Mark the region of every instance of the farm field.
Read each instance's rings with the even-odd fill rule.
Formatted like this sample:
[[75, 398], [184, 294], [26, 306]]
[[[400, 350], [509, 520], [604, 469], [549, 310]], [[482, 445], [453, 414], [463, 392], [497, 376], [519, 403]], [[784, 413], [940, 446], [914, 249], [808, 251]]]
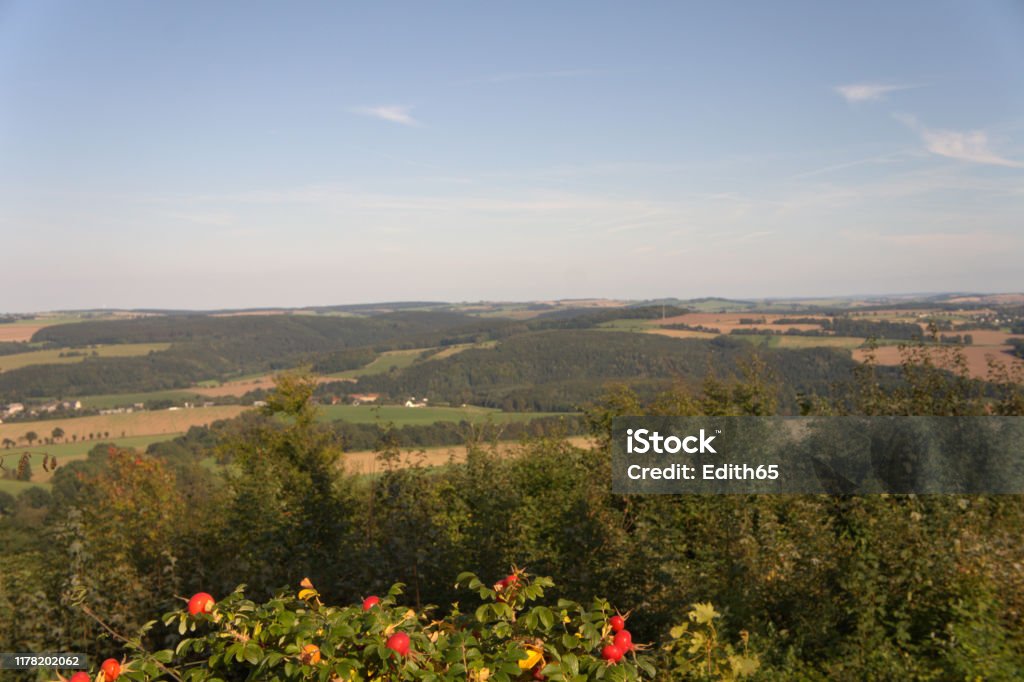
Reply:
[[56, 457], [59, 465], [84, 458], [91, 449], [102, 443], [113, 444], [122, 448], [132, 448], [142, 452], [152, 443], [170, 440], [182, 434], [178, 433], [165, 434], [122, 438], [96, 439], [90, 441], [71, 443], [64, 443], [53, 445], [37, 444], [30, 448], [24, 445], [6, 450], [0, 450], [0, 458], [4, 458], [4, 466], [10, 468], [16, 466], [21, 454], [27, 451], [31, 452], [32, 484], [49, 483], [53, 473], [42, 470], [42, 456]]
[[[261, 389], [266, 390], [272, 389], [275, 383], [273, 374], [257, 375], [255, 378], [240, 379], [212, 385], [200, 385], [186, 390], [186, 392], [205, 397], [241, 396], [248, 392]], [[335, 381], [344, 380], [344, 377], [334, 376], [317, 376], [316, 379], [318, 383], [325, 383]]]
[[423, 352], [431, 349], [425, 348], [386, 351], [364, 367], [332, 374], [327, 377], [328, 380], [349, 379], [355, 379], [359, 377], [386, 373], [392, 370], [404, 369], [412, 365]]
[[40, 437], [49, 436], [53, 429], [59, 427], [64, 430], [66, 440], [77, 436], [77, 442], [87, 438], [91, 432], [94, 443], [101, 434], [110, 433], [109, 438], [117, 439], [142, 436], [167, 435], [185, 432], [192, 426], [209, 424], [215, 421], [233, 418], [248, 408], [241, 406], [230, 405], [174, 410], [144, 411], [128, 413], [0, 424], [0, 440], [8, 438], [22, 444], [24, 435], [30, 431], [37, 433]]
[[170, 390], [134, 393], [128, 393], [84, 396], [79, 398], [85, 407], [102, 409], [131, 406], [137, 403], [145, 403], [159, 400], [182, 401], [193, 400], [200, 395], [191, 389], [171, 389]]
[[397, 426], [412, 425], [427, 425], [442, 421], [457, 422], [465, 420], [476, 423], [490, 420], [496, 423], [527, 421], [534, 418], [556, 415], [560, 413], [523, 413], [505, 412], [500, 410], [473, 406], [461, 407], [429, 407], [415, 408], [391, 405], [380, 406], [364, 405], [334, 405], [322, 407], [318, 418], [321, 422], [341, 420], [357, 423], [391, 422]]
[[[775, 319], [789, 317], [806, 317], [818, 319], [829, 319], [824, 315], [750, 312], [738, 313], [723, 313], [707, 312], [689, 313], [667, 318], [656, 323], [658, 325], [684, 324], [719, 329], [722, 334], [730, 334], [733, 329], [767, 329], [782, 332], [792, 328], [803, 330], [815, 330], [821, 328], [815, 324], [786, 324], [776, 325], [771, 323]], [[749, 324], [741, 323], [742, 319], [764, 319], [765, 323]]]
[[[33, 487], [40, 487], [48, 490], [52, 487], [49, 483], [20, 481], [0, 478], [0, 492], [4, 492], [16, 497], [26, 490]], [[16, 467], [16, 461], [11, 464]]]
[[[1013, 356], [1009, 352], [1011, 347], [1007, 345], [976, 345], [963, 347], [971, 376], [977, 378], [986, 378], [988, 374], [988, 362], [990, 357], [1010, 366], [1024, 367], [1024, 360]], [[875, 351], [875, 359], [878, 365], [896, 366], [902, 362], [899, 345], [886, 345], [878, 347]], [[853, 351], [853, 358], [858, 361], [863, 362], [867, 355], [867, 349], [858, 349]], [[935, 352], [937, 356], [941, 355], [942, 349], [936, 347]], [[1002, 338], [1010, 338], [1005, 333]]]
[[866, 339], [857, 337], [823, 337], [774, 335], [772, 338], [776, 342], [771, 345], [780, 348], [800, 348], [829, 347], [850, 349], [854, 349], [860, 347]]
[[686, 338], [709, 339], [719, 336], [719, 334], [690, 330], [682, 330], [655, 328], [649, 328], [642, 331], [648, 333], [677, 338]]
[[597, 326], [598, 329], [610, 331], [647, 331], [651, 329], [656, 328], [660, 321], [645, 319], [618, 319], [602, 323]]
[[[403, 449], [400, 460], [393, 466], [399, 468], [407, 468], [411, 466], [436, 467], [465, 461], [467, 449], [465, 446], [440, 446], [420, 449]], [[387, 465], [379, 461], [375, 451], [352, 451], [343, 454], [341, 465], [347, 473], [355, 475], [375, 475], [388, 469]], [[505, 456], [514, 456], [520, 447], [520, 443], [516, 441], [504, 441], [497, 444], [498, 453]], [[576, 436], [564, 439], [576, 447], [591, 447], [594, 443], [588, 436]]]
[[60, 324], [67, 324], [81, 322], [87, 319], [95, 320], [112, 319], [116, 316], [92, 316], [88, 318], [82, 315], [60, 314], [49, 314], [31, 319], [20, 319], [13, 322], [0, 324], [0, 342], [28, 342], [37, 331], [45, 327]]
[[[125, 344], [107, 345], [78, 349], [51, 349], [31, 351], [4, 356], [0, 356], [0, 372], [11, 370], [34, 365], [53, 364], [73, 364], [83, 361], [94, 353], [100, 357], [133, 357], [146, 355], [152, 352], [163, 351], [170, 347], [170, 343], [149, 343], [145, 344]], [[82, 353], [82, 355], [61, 356], [70, 352]]]
[[497, 341], [489, 341], [485, 342], [477, 343], [458, 344], [445, 347], [438, 352], [430, 356], [426, 360], [437, 360], [447, 358], [466, 350], [480, 348], [493, 348], [497, 345]]

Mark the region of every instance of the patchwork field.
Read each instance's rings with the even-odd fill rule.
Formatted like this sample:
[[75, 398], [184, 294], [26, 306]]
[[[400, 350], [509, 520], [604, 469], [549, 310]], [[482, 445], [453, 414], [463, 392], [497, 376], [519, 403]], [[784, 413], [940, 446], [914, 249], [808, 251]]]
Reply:
[[[697, 312], [670, 317], [654, 322], [659, 326], [675, 324], [682, 324], [719, 329], [722, 334], [730, 334], [733, 329], [763, 329], [782, 332], [792, 328], [803, 330], [815, 330], [821, 328], [815, 324], [784, 324], [778, 325], [772, 324], [773, 320], [788, 317], [805, 317], [819, 319], [829, 319], [821, 315], [769, 313], [753, 313], [748, 311], [739, 313]], [[749, 324], [740, 321], [751, 319], [764, 319], [764, 323]]]
[[52, 349], [32, 351], [4, 356], [0, 356], [0, 372], [11, 370], [34, 365], [55, 364], [72, 364], [84, 361], [88, 357], [92, 356], [103, 357], [134, 357], [147, 355], [151, 352], [163, 351], [170, 347], [170, 343], [149, 343], [147, 344], [126, 344], [108, 345], [77, 349]]

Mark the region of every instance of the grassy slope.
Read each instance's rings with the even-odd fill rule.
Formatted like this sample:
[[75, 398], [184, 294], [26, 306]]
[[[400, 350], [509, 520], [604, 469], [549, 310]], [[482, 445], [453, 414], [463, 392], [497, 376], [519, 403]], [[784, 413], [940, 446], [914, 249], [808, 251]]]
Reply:
[[[108, 345], [82, 349], [54, 349], [40, 350], [14, 354], [0, 357], [0, 371], [6, 371], [34, 365], [55, 364], [71, 364], [83, 361], [94, 352], [100, 357], [132, 357], [146, 355], [150, 352], [159, 352], [169, 348], [170, 343], [146, 343], [142, 344], [130, 344]], [[61, 353], [65, 353], [72, 350], [86, 355], [61, 357]]]

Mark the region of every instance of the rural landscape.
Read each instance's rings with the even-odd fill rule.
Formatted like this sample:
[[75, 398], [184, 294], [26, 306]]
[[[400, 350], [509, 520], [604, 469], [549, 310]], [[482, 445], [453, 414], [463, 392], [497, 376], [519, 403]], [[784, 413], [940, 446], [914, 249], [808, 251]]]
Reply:
[[721, 3], [513, 2], [509, 3], [0, 0], [0, 682], [1018, 682], [1024, 679], [1024, 107], [1024, 4], [1020, 0]]
[[1024, 412], [1024, 294], [777, 300], [564, 300], [511, 303], [402, 302], [321, 308], [198, 312], [107, 310], [5, 315], [0, 359], [0, 532], [8, 549], [0, 557], [0, 649], [75, 650], [105, 663], [104, 679], [743, 679], [918, 679], [1012, 679], [1024, 661], [1024, 507], [1018, 497], [616, 496], [609, 491], [610, 419], [616, 415], [1017, 414]]

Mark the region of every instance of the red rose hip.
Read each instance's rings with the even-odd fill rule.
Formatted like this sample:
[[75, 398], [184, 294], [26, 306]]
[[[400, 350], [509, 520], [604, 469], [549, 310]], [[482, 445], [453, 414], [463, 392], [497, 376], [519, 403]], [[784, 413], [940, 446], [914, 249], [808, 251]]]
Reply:
[[116, 659], [111, 658], [104, 660], [101, 666], [101, 672], [103, 673], [105, 682], [114, 682], [120, 674], [121, 667], [119, 662]]
[[201, 592], [192, 596], [188, 604], [188, 610], [190, 615], [195, 616], [201, 613], [205, 613], [210, 611], [215, 603], [214, 599], [209, 593]]
[[618, 647], [614, 645], [607, 645], [602, 650], [601, 655], [603, 659], [611, 663], [616, 663], [623, 657], [623, 651]]
[[397, 653], [401, 656], [405, 656], [408, 652], [410, 645], [410, 640], [409, 635], [403, 632], [395, 632], [386, 640], [386, 647]]
[[362, 611], [368, 611], [374, 606], [380, 603], [380, 598], [376, 596], [371, 595], [365, 599], [362, 604]]

